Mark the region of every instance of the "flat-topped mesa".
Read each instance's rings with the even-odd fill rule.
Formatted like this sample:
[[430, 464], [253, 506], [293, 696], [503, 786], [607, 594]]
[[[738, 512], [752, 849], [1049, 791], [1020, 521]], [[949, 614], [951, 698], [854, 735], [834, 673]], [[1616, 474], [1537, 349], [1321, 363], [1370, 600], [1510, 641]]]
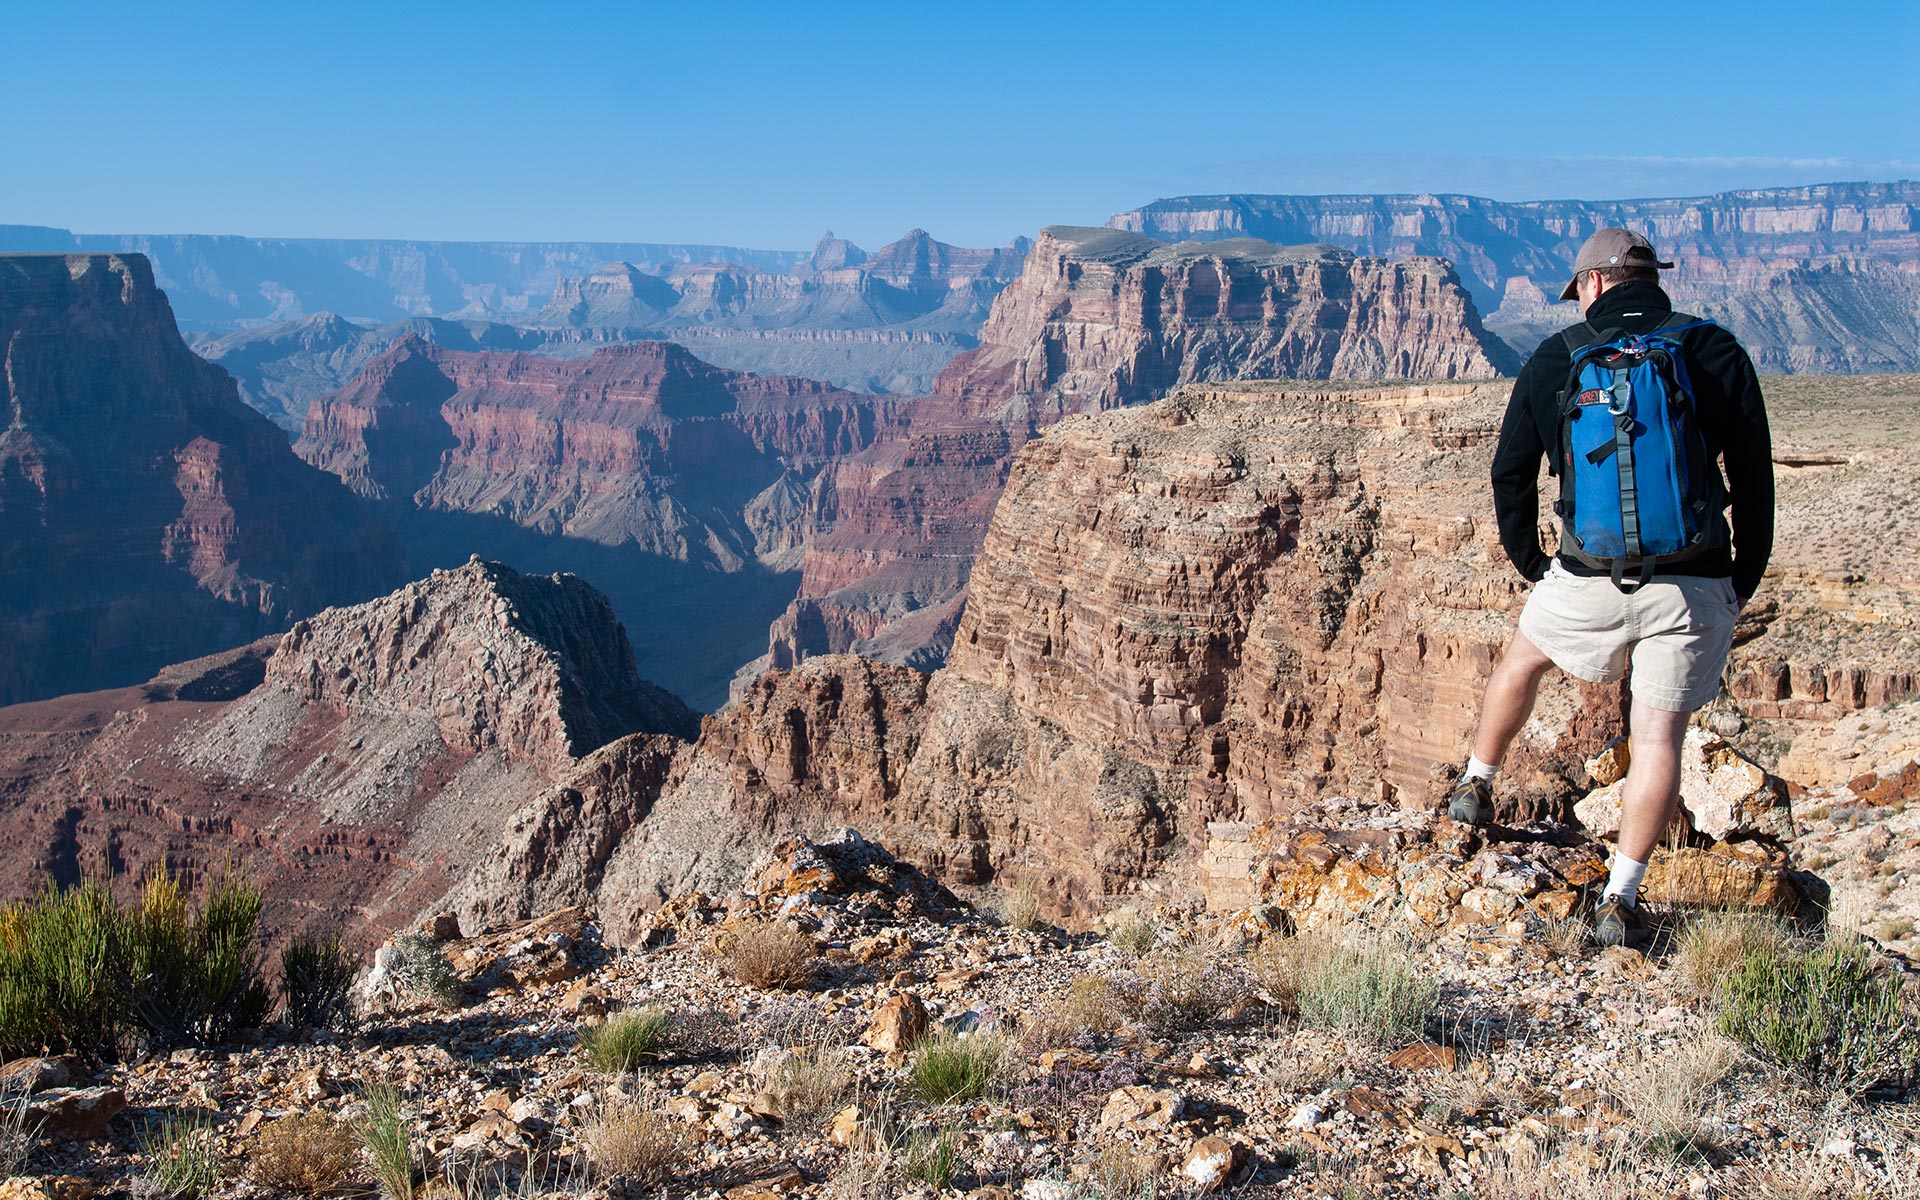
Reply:
[[239, 401], [232, 378], [187, 349], [145, 257], [136, 254], [0, 255], [0, 347], [6, 366], [0, 389], [0, 704], [60, 692], [141, 681], [163, 665], [250, 640], [331, 603], [355, 601], [392, 585], [403, 573], [392, 532], [365, 515], [345, 488], [293, 456], [281, 431]]
[[1600, 226], [1623, 225], [1645, 232], [1678, 268], [1662, 278], [1679, 309], [1712, 317], [1735, 330], [1763, 372], [1853, 373], [1916, 370], [1920, 359], [1920, 181], [1843, 183], [1735, 191], [1706, 196], [1608, 201], [1553, 200], [1508, 202], [1463, 195], [1215, 195], [1164, 199], [1112, 218], [1109, 226], [1172, 241], [1252, 237], [1332, 243], [1361, 254], [1438, 255], [1456, 264], [1490, 327], [1523, 355], [1547, 335], [1579, 320], [1575, 305], [1556, 301], [1581, 242]]
[[1271, 378], [1388, 379], [1487, 379], [1517, 366], [1509, 351], [1482, 328], [1477, 312], [1450, 265], [1438, 259], [1363, 258], [1328, 245], [1280, 246], [1251, 239], [1170, 245], [1136, 234], [1106, 229], [1051, 226], [1040, 233], [1020, 279], [1000, 297], [982, 333], [982, 347], [956, 360], [936, 383], [936, 392], [979, 412], [1025, 406], [1038, 419], [1147, 401], [1182, 383]]
[[628, 638], [604, 595], [572, 575], [531, 576], [476, 558], [460, 568], [436, 572], [376, 601], [326, 612], [293, 625], [267, 663], [266, 685], [288, 689], [304, 702], [369, 713], [404, 714], [432, 719], [448, 746], [471, 751], [498, 749], [506, 759], [562, 767], [620, 736], [643, 731], [694, 737], [699, 721], [677, 698], [639, 678]]

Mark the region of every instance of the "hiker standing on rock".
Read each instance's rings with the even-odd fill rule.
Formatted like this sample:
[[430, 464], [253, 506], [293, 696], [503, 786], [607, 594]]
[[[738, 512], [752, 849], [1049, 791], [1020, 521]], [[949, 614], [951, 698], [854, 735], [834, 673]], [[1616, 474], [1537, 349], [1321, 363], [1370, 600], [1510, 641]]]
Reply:
[[[1681, 745], [1690, 714], [1717, 695], [1737, 616], [1758, 587], [1772, 547], [1774, 492], [1768, 423], [1754, 366], [1733, 335], [1714, 323], [1676, 312], [1657, 279], [1662, 263], [1647, 239], [1624, 228], [1605, 228], [1584, 242], [1562, 299], [1578, 299], [1586, 320], [1543, 341], [1521, 371], [1509, 401], [1491, 472], [1502, 545], [1518, 570], [1534, 585], [1512, 640], [1489, 680], [1470, 758], [1449, 798], [1449, 816], [1478, 825], [1493, 817], [1491, 785], [1512, 741], [1532, 711], [1541, 681], [1551, 666], [1597, 684], [1631, 677], [1631, 760], [1623, 788], [1621, 825], [1607, 883], [1595, 916], [1595, 940], [1618, 945], [1643, 924], [1637, 894], [1652, 852], [1677, 808]], [[1539, 546], [1537, 480], [1543, 454], [1559, 486], [1560, 552], [1550, 558]]]

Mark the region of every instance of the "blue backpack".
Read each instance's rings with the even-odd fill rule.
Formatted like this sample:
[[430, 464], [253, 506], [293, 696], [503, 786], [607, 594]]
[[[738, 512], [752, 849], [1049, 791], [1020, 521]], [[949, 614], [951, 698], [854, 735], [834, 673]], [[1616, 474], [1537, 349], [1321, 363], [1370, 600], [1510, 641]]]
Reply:
[[1555, 469], [1561, 480], [1560, 499], [1553, 505], [1562, 522], [1561, 555], [1608, 573], [1621, 590], [1646, 582], [1661, 566], [1694, 557], [1721, 542], [1726, 490], [1697, 425], [1693, 393], [1677, 334], [1712, 322], [1676, 313], [1658, 328], [1642, 336], [1598, 330], [1585, 323], [1562, 333], [1572, 358], [1566, 389], [1560, 394], [1561, 446]]

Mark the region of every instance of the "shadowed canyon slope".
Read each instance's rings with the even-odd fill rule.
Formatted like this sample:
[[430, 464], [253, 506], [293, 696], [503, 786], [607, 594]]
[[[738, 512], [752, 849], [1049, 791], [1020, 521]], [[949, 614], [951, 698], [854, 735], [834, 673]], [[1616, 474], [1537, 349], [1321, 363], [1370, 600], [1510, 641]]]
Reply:
[[268, 893], [274, 926], [283, 931], [303, 913], [382, 927], [414, 920], [496, 840], [509, 813], [571, 774], [576, 760], [619, 738], [692, 737], [697, 719], [678, 700], [639, 678], [625, 635], [605, 598], [577, 578], [528, 576], [478, 561], [415, 582], [380, 599], [298, 621], [286, 635], [167, 670], [145, 687], [76, 695], [0, 709], [6, 803], [0, 807], [0, 849], [17, 893], [47, 874], [68, 882], [100, 868], [137, 880], [152, 865], [197, 871], [239, 851]]
[[1281, 247], [1249, 240], [1168, 247], [1143, 237], [1105, 230], [1056, 227], [1042, 231], [1019, 279], [997, 299], [980, 347], [955, 360], [936, 382], [933, 398], [913, 410], [908, 432], [834, 466], [815, 493], [820, 535], [809, 541], [799, 599], [774, 630], [769, 661], [779, 667], [815, 654], [853, 649], [901, 662], [937, 663], [950, 636], [965, 579], [1013, 452], [1060, 416], [1150, 401], [1187, 382], [1263, 378], [1491, 378], [1515, 362], [1503, 346], [1481, 328], [1470, 299], [1445, 264], [1421, 258], [1389, 263], [1325, 247]]
[[898, 400], [849, 393], [812, 380], [748, 375], [711, 366], [670, 342], [642, 342], [603, 349], [583, 361], [454, 351], [409, 337], [369, 364], [350, 386], [313, 405], [297, 451], [365, 497], [387, 504], [416, 564], [451, 564], [476, 552], [534, 570], [573, 569], [607, 591], [635, 634], [645, 674], [700, 704], [718, 703], [733, 667], [755, 655], [769, 620], [790, 598], [811, 480], [825, 464], [871, 446], [891, 418]]
[[1678, 269], [1663, 280], [1680, 308], [1718, 319], [1738, 333], [1763, 372], [1913, 371], [1920, 368], [1920, 183], [1846, 183], [1730, 192], [1705, 197], [1594, 202], [1558, 201], [1503, 202], [1462, 195], [1194, 196], [1163, 200], [1112, 217], [1110, 226], [1173, 241], [1257, 237], [1286, 242], [1319, 241], [1374, 255], [1439, 255], [1454, 263], [1492, 328], [1528, 354], [1543, 336], [1578, 319], [1572, 305], [1556, 302], [1580, 243], [1598, 227], [1622, 224], [1645, 232]]
[[394, 585], [404, 574], [396, 540], [334, 479], [295, 458], [282, 433], [238, 399], [232, 379], [188, 350], [144, 259], [137, 255], [17, 255], [0, 257], [0, 345], [4, 345], [6, 428], [0, 435], [0, 703], [146, 679], [159, 666], [244, 642], [333, 603], [356, 600]]

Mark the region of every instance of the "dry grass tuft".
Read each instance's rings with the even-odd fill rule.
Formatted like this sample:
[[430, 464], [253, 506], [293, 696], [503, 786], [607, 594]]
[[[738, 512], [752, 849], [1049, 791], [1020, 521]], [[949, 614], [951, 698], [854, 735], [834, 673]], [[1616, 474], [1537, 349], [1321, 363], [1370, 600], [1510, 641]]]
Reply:
[[1154, 922], [1133, 911], [1129, 910], [1119, 914], [1109, 926], [1107, 941], [1121, 951], [1134, 957], [1141, 957], [1153, 949], [1160, 941], [1160, 929]]
[[1676, 983], [1694, 997], [1713, 997], [1731, 970], [1752, 953], [1778, 951], [1789, 943], [1793, 934], [1785, 920], [1774, 914], [1731, 911], [1708, 911], [1695, 914], [1687, 920], [1677, 936], [1674, 968]]
[[1411, 952], [1390, 934], [1362, 931], [1338, 938], [1313, 933], [1266, 941], [1251, 958], [1248, 966], [1269, 1000], [1282, 1010], [1298, 1017], [1304, 1027], [1335, 1030], [1381, 1045], [1422, 1038], [1438, 1007], [1438, 986], [1423, 973]]
[[582, 1143], [596, 1179], [623, 1178], [645, 1187], [667, 1182], [689, 1157], [685, 1137], [672, 1118], [633, 1099], [617, 1098], [605, 1101], [582, 1132]]
[[1000, 918], [1008, 927], [1022, 931], [1032, 931], [1042, 927], [1039, 897], [1031, 886], [1024, 885], [1000, 896], [997, 907]]
[[733, 929], [721, 952], [721, 961], [726, 973], [739, 982], [765, 989], [799, 989], [811, 983], [817, 968], [817, 949], [810, 936], [779, 922], [754, 920], [742, 922]]
[[1094, 1038], [1112, 1033], [1124, 1023], [1124, 1016], [1111, 982], [1103, 977], [1090, 974], [1075, 975], [1065, 992], [1056, 995], [1042, 1007], [1029, 1015], [1024, 1023], [1023, 1042], [1026, 1049], [1035, 1053], [1050, 1049], [1087, 1046]]
[[1686, 1043], [1670, 1055], [1642, 1060], [1625, 1073], [1615, 1090], [1615, 1098], [1634, 1118], [1633, 1126], [1647, 1149], [1666, 1154], [1696, 1156], [1716, 1150], [1717, 1140], [1703, 1121], [1716, 1088], [1740, 1060], [1740, 1049], [1728, 1039], [1708, 1036]]
[[351, 1129], [325, 1113], [312, 1112], [278, 1119], [262, 1128], [256, 1137], [249, 1157], [251, 1173], [255, 1181], [276, 1192], [290, 1191], [312, 1196], [341, 1189], [357, 1161], [357, 1141]]

